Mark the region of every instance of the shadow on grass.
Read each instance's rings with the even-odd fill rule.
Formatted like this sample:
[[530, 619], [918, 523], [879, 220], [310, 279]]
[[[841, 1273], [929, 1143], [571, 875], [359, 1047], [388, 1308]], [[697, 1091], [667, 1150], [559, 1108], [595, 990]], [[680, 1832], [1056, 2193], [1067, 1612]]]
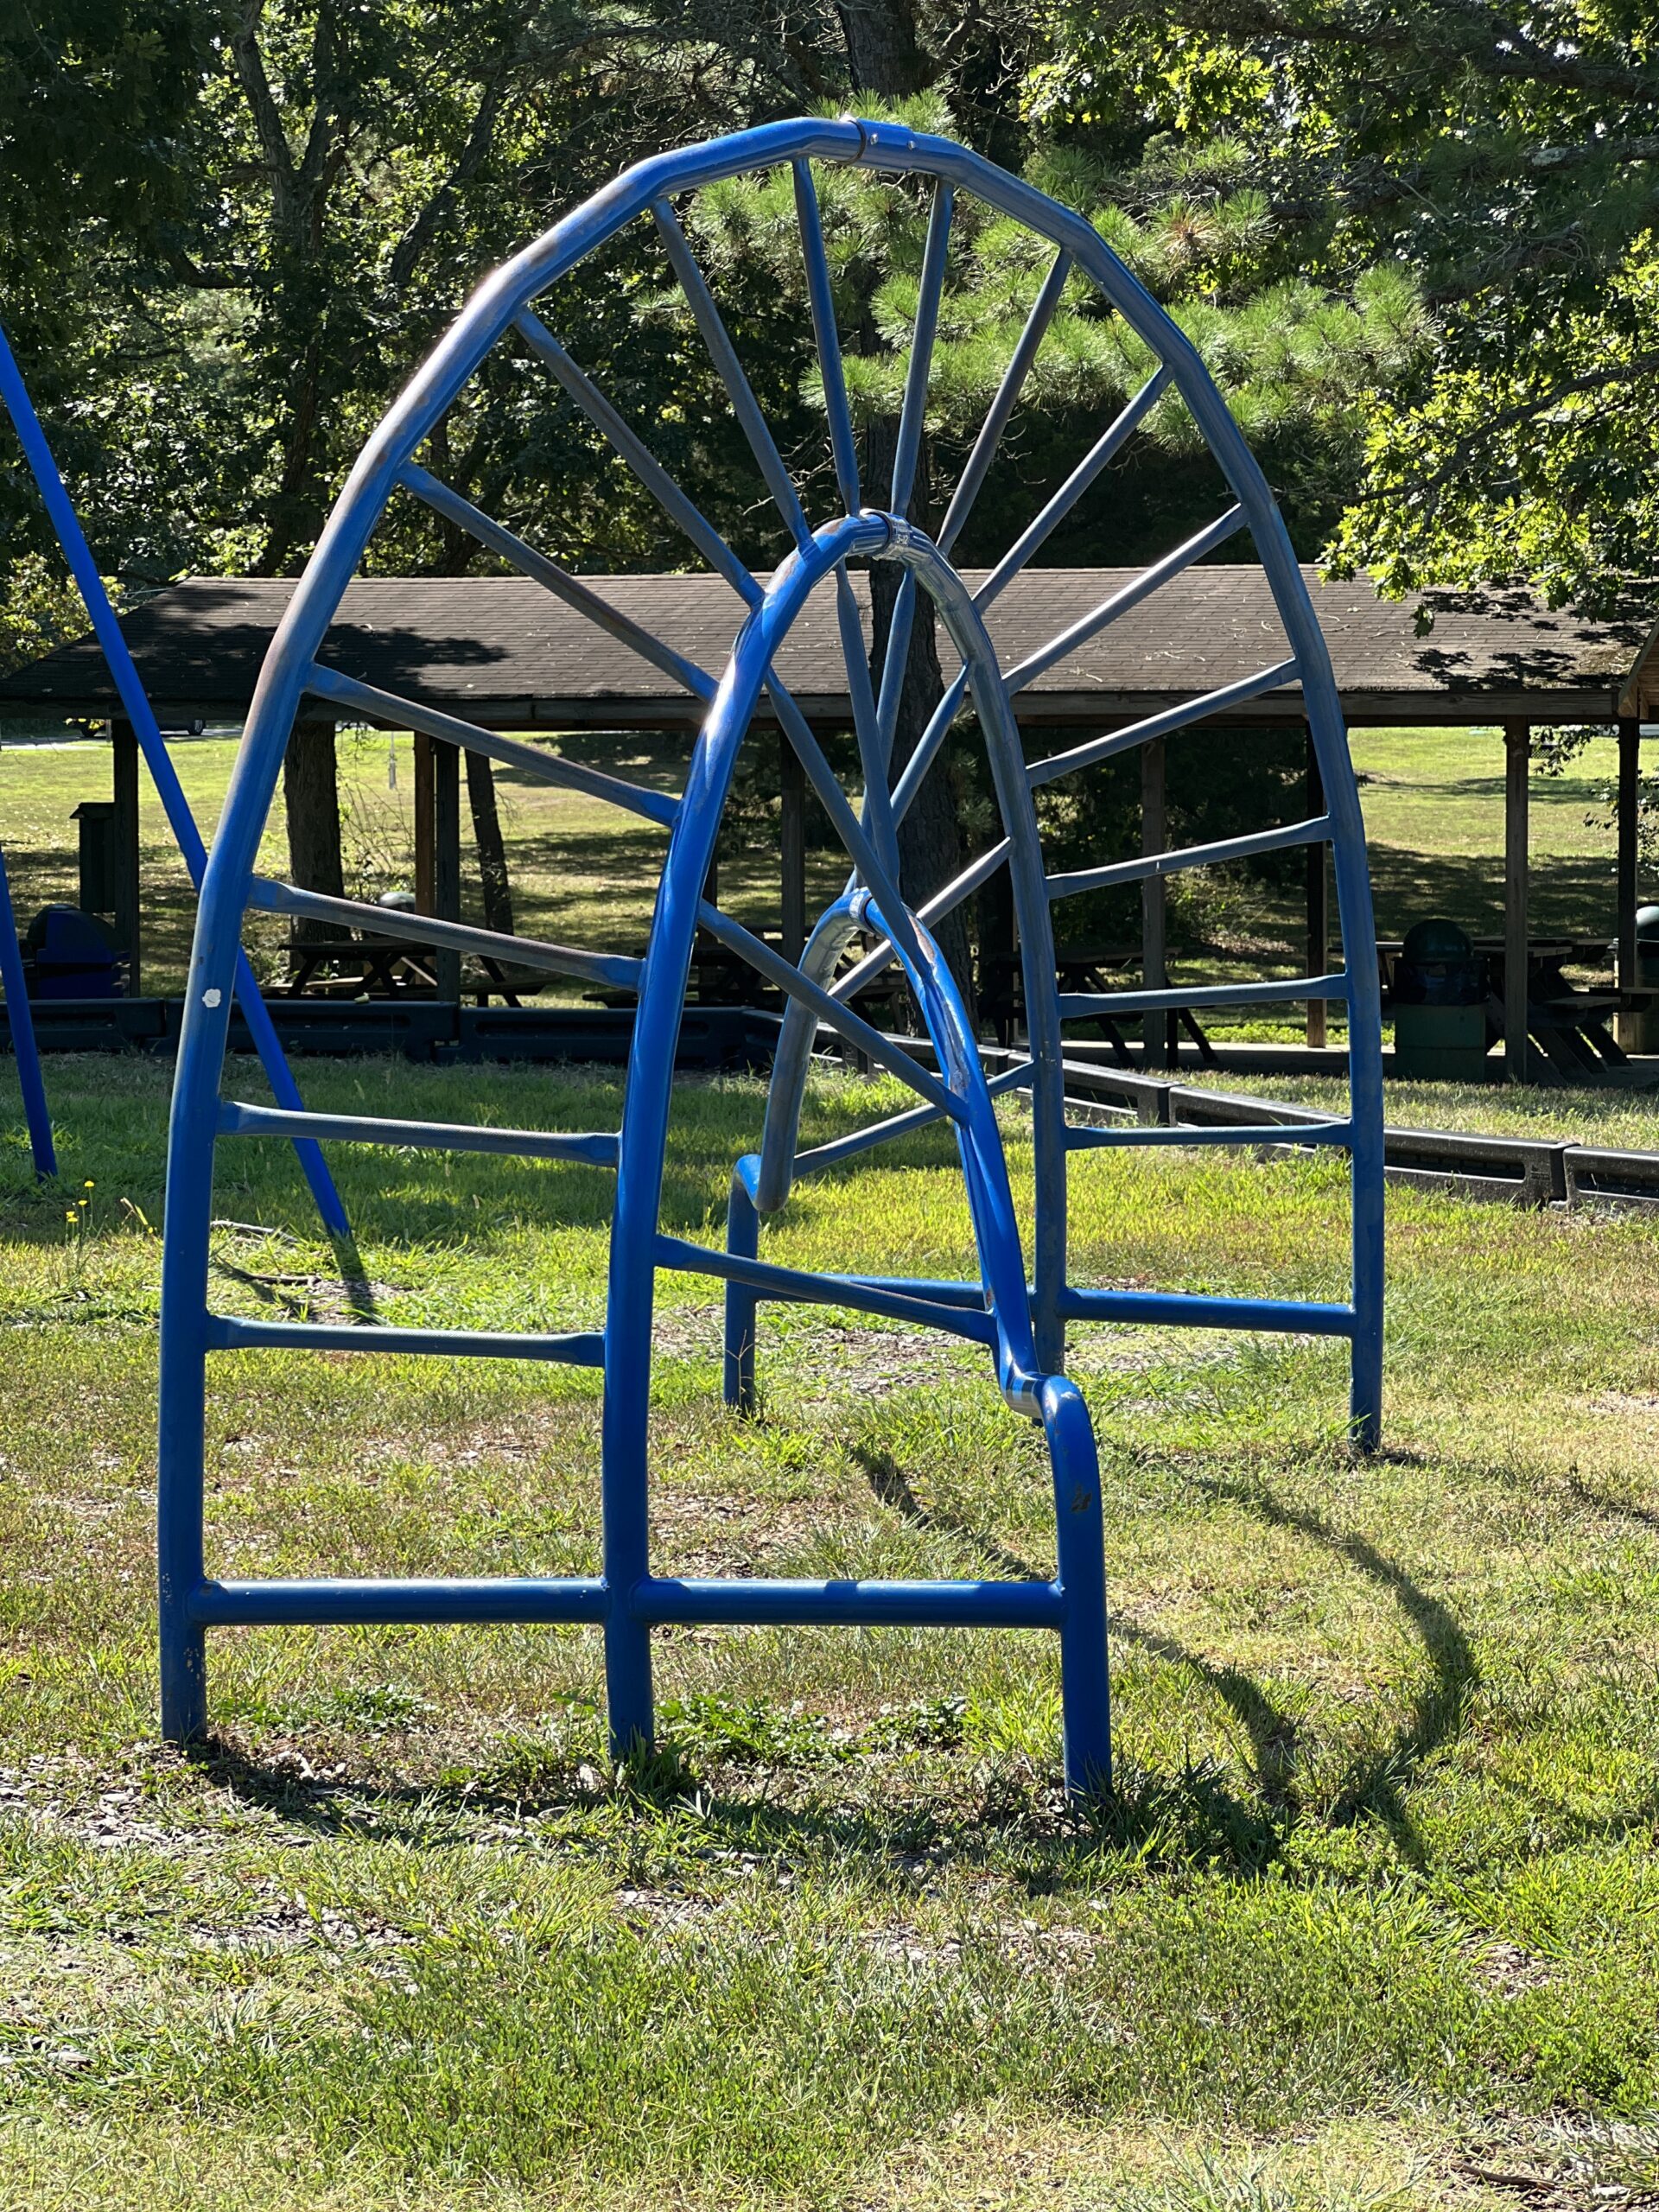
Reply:
[[957, 1516], [926, 1507], [917, 1497], [906, 1474], [890, 1453], [862, 1441], [849, 1446], [851, 1458], [865, 1474], [874, 1497], [917, 1527], [953, 1537], [972, 1550], [999, 1573], [1016, 1580], [1045, 1580], [1045, 1572], [1003, 1545], [995, 1536]]
[[[648, 1827], [692, 1823], [700, 1841], [786, 1859], [800, 1853], [918, 1862], [934, 1853], [959, 1865], [997, 1869], [1037, 1895], [1098, 1878], [1102, 1859], [1129, 1859], [1144, 1868], [1202, 1869], [1250, 1881], [1281, 1859], [1293, 1830], [1311, 1821], [1334, 1828], [1376, 1819], [1408, 1865], [1425, 1872], [1427, 1857], [1408, 1808], [1407, 1795], [1427, 1760], [1461, 1731], [1479, 1674], [1468, 1641], [1451, 1611], [1369, 1541], [1256, 1487], [1210, 1480], [1208, 1491], [1315, 1542], [1395, 1599], [1421, 1642], [1429, 1665], [1382, 1745], [1363, 1751], [1318, 1813], [1311, 1808], [1304, 1778], [1307, 1748], [1300, 1725], [1246, 1669], [1215, 1661], [1169, 1636], [1123, 1624], [1114, 1634], [1169, 1664], [1188, 1669], [1235, 1712], [1249, 1738], [1253, 1787], [1240, 1789], [1216, 1760], [1190, 1760], [1172, 1772], [1120, 1762], [1112, 1795], [1093, 1805], [1068, 1803], [1052, 1770], [1026, 1758], [973, 1752], [960, 1719], [942, 1730], [937, 1711], [882, 1722], [892, 1739], [838, 1743], [791, 1720], [801, 1743], [772, 1757], [688, 1752], [671, 1740], [616, 1768], [600, 1751], [598, 1715], [584, 1747], [550, 1741], [505, 1745], [495, 1764], [429, 1782], [315, 1776], [291, 1751], [267, 1758], [236, 1741], [210, 1739], [193, 1754], [207, 1780], [299, 1828], [438, 1845], [474, 1827], [519, 1823], [577, 1848], [590, 1823], [612, 1833], [619, 1818]], [[1032, 1576], [1030, 1564], [976, 1529], [931, 1512], [893, 1460], [872, 1454], [862, 1461], [878, 1497], [926, 1527], [948, 1529], [1012, 1575]]]
[[[1462, 1731], [1480, 1675], [1471, 1647], [1454, 1614], [1366, 1538], [1336, 1528], [1318, 1513], [1287, 1505], [1267, 1489], [1211, 1478], [1198, 1484], [1211, 1496], [1256, 1512], [1268, 1525], [1309, 1537], [1394, 1598], [1419, 1637], [1429, 1667], [1387, 1744], [1360, 1757], [1336, 1793], [1326, 1817], [1332, 1826], [1350, 1825], [1369, 1815], [1385, 1827], [1401, 1856], [1418, 1872], [1426, 1869], [1426, 1853], [1406, 1804], [1406, 1793], [1427, 1759]], [[1277, 1766], [1257, 1767], [1265, 1795], [1273, 1772], [1286, 1787], [1281, 1753], [1274, 1752]], [[1256, 1740], [1250, 1707], [1243, 1702], [1235, 1707]]]

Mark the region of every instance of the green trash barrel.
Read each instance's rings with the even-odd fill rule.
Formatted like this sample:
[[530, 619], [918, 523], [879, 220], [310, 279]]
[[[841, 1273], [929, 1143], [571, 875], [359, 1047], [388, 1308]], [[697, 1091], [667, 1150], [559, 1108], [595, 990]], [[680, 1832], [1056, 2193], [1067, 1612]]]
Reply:
[[1433, 918], [1416, 924], [1408, 933], [1395, 967], [1392, 992], [1395, 1022], [1394, 1074], [1408, 1078], [1478, 1082], [1489, 1077], [1485, 967], [1464, 929], [1448, 918]]
[[1628, 983], [1621, 974], [1619, 988], [1655, 993], [1655, 1002], [1621, 1019], [1621, 1042], [1628, 1027], [1628, 1048], [1643, 1055], [1659, 1053], [1659, 906], [1648, 905], [1638, 908], [1636, 916], [1636, 972]]

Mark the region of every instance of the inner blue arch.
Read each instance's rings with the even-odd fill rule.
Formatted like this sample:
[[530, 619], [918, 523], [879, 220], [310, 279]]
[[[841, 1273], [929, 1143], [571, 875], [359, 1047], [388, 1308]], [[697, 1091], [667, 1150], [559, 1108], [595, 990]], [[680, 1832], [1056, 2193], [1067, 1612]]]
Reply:
[[[632, 168], [487, 279], [383, 420], [350, 474], [268, 653], [202, 887], [172, 1109], [163, 1274], [159, 1567], [164, 1732], [184, 1740], [207, 1727], [205, 1634], [211, 1626], [302, 1622], [563, 1620], [602, 1626], [613, 1744], [624, 1756], [653, 1739], [650, 1630], [664, 1622], [1045, 1626], [1059, 1637], [1067, 1784], [1079, 1793], [1107, 1786], [1110, 1758], [1102, 1512], [1095, 1444], [1084, 1398], [1063, 1371], [1066, 1325], [1104, 1320], [1311, 1332], [1351, 1341], [1351, 1432], [1362, 1448], [1376, 1441], [1381, 1395], [1382, 1123], [1377, 979], [1362, 824], [1335, 685], [1300, 571], [1267, 485], [1193, 347], [1082, 217], [952, 142], [887, 123], [803, 119], [673, 151]], [[259, 879], [255, 862], [295, 716], [308, 695], [576, 785], [670, 827], [670, 842], [644, 959], [526, 940], [400, 912], [397, 931], [639, 993], [620, 1132], [580, 1135], [385, 1121], [251, 1106], [219, 1096], [244, 918], [251, 911], [317, 916], [372, 931], [378, 910]], [[754, 1311], [763, 1298], [834, 1304], [936, 1328], [985, 1347], [1008, 1405], [1041, 1427], [1055, 1485], [1056, 1573], [1031, 1582], [697, 1580], [652, 1572], [648, 1437], [654, 1279], [660, 1268], [709, 1273], [727, 1284], [727, 1397], [753, 1402]], [[205, 1402], [210, 1353], [254, 1345], [555, 1359], [604, 1370], [601, 1571], [573, 1579], [228, 1581], [207, 1573], [203, 1505]], [[1012, 697], [1077, 641], [1070, 635], [1005, 671], [950, 550], [1062, 291], [1080, 271], [1152, 351], [1157, 371], [995, 572], [998, 585], [1029, 559], [1058, 516], [1172, 387], [1187, 406], [1236, 504], [1099, 610], [1096, 628], [1241, 531], [1255, 539], [1291, 652], [1255, 677], [1043, 762], [1025, 760]], [[1336, 998], [1348, 1007], [1351, 1112], [1321, 1133], [1349, 1150], [1352, 1176], [1352, 1296], [1342, 1303], [1104, 1291], [1070, 1285], [1065, 1267], [1067, 1154], [1096, 1141], [1164, 1142], [1189, 1132], [1068, 1128], [1061, 1060], [1065, 1019], [1267, 998]], [[614, 1166], [618, 1179], [603, 1332], [505, 1333], [251, 1320], [213, 1313], [208, 1303], [208, 1241], [217, 1144], [245, 1136], [485, 1150]], [[356, 682], [321, 658], [342, 595], [393, 493], [423, 499], [706, 702], [683, 794], [670, 799]], [[515, 331], [746, 604], [730, 658], [715, 678], [426, 472], [416, 456], [487, 353]], [[638, 217], [652, 219], [795, 548], [767, 584], [756, 581], [534, 312], [538, 295]], [[1067, 999], [1056, 995], [1051, 903], [1075, 891], [1300, 842], [1331, 847], [1345, 967], [1282, 982]], [[1327, 798], [1317, 820], [1214, 847], [1057, 878], [1045, 874], [1033, 788], [1288, 683], [1298, 683]], [[672, 194], [779, 164], [791, 168], [842, 512], [810, 528], [670, 201]], [[707, 926], [785, 992], [787, 1007], [760, 1153], [735, 1163], [724, 1251], [664, 1235], [658, 1214], [676, 1048], [696, 931]], [[760, 1258], [759, 1225], [804, 1173], [934, 1118], [953, 1126], [974, 1228], [980, 1279], [950, 1283], [791, 1270]], [[876, 503], [861, 487], [810, 164], [839, 162], [932, 181], [933, 196], [893, 480]], [[1050, 241], [1057, 256], [937, 539], [907, 521], [956, 192], [964, 190]], [[734, 763], [764, 696], [796, 750], [853, 863], [848, 889], [821, 917], [797, 966], [703, 899]], [[903, 887], [896, 825], [957, 708], [971, 696], [1001, 817], [999, 842], [944, 894], [914, 902]], [[1001, 865], [1008, 867], [1021, 948], [1030, 1051], [991, 1081], [930, 925]], [[815, 586], [833, 582], [867, 788], [861, 809], [849, 803], [775, 671], [776, 653]], [[915, 1111], [812, 1153], [796, 1149], [807, 1057], [824, 1021], [917, 1091]], [[927, 593], [963, 664], [931, 728], [891, 789], [889, 747], [915, 591]], [[845, 1002], [858, 979], [896, 961], [921, 1008], [933, 1065], [861, 1020]], [[881, 696], [872, 689], [847, 562], [893, 561], [904, 571]], [[993, 1094], [1018, 1086], [1032, 1096], [1037, 1203], [1029, 1267], [1016, 1223]], [[836, 970], [856, 932], [876, 940], [849, 975]], [[1249, 1144], [1263, 1131], [1205, 1132]]]

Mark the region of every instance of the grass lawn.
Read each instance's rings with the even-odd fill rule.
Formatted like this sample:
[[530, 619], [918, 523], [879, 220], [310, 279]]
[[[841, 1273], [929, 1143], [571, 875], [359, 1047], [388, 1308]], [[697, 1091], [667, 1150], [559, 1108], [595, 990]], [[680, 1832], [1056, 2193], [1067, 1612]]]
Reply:
[[[64, 1185], [38, 1192], [14, 1135], [0, 1163], [0, 1516], [6, 1635], [0, 1657], [0, 2200], [8, 2205], [575, 2212], [575, 2207], [1321, 2212], [1385, 2205], [1621, 2205], [1659, 2188], [1659, 1243], [1643, 1219], [1513, 1212], [1392, 1190], [1387, 1452], [1358, 1465], [1341, 1448], [1342, 1358], [1328, 1343], [1125, 1330], [1080, 1338], [1076, 1354], [1101, 1435], [1114, 1624], [1118, 1796], [1092, 1815], [1058, 1797], [1055, 1652], [1036, 1636], [694, 1630], [656, 1639], [665, 1751], [652, 1772], [618, 1777], [605, 1758], [596, 1644], [584, 1630], [221, 1632], [210, 1646], [213, 1746], [188, 1763], [154, 1746], [151, 1535], [163, 1067], [55, 1059]], [[823, 1313], [763, 1308], [764, 1418], [740, 1425], [718, 1405], [716, 1288], [677, 1276], [660, 1281], [654, 1510], [658, 1560], [685, 1573], [1027, 1574], [1052, 1566], [1042, 1455], [969, 1350]], [[571, 1572], [596, 1560], [598, 1377], [580, 1371], [339, 1355], [216, 1355], [209, 1415], [211, 1564], [229, 1573]], [[600, 1316], [611, 1179], [593, 1170], [415, 1154], [337, 1156], [377, 1309], [399, 1322], [587, 1326]], [[1338, 1163], [1096, 1153], [1075, 1168], [1079, 1280], [1328, 1295], [1339, 1291], [1346, 1195]], [[766, 1248], [786, 1262], [957, 1273], [968, 1231], [949, 1142], [932, 1133], [803, 1189]], [[250, 1142], [224, 1154], [215, 1295], [230, 1309], [340, 1311], [343, 1297], [285, 1152]], [[610, 1078], [361, 1062], [305, 1067], [311, 1101], [334, 1109], [607, 1127], [619, 1105]], [[713, 1239], [728, 1161], [759, 1127], [760, 1090], [734, 1080], [681, 1088], [665, 1203], [671, 1226]], [[810, 1093], [810, 1138], [861, 1122], [893, 1095], [825, 1075]]]

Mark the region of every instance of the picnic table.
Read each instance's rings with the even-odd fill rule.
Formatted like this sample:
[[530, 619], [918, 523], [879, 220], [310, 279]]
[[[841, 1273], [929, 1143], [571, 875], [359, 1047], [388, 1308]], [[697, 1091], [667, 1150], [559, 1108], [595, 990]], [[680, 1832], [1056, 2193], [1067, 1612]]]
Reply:
[[[437, 988], [435, 956], [430, 946], [414, 941], [371, 936], [315, 936], [296, 932], [289, 938], [285, 948], [289, 965], [284, 995], [292, 998], [303, 995], [396, 998], [435, 996]], [[469, 987], [481, 1006], [496, 995], [514, 1007], [519, 1004], [518, 986], [510, 982], [499, 962], [486, 956], [477, 962], [485, 979]], [[344, 971], [325, 976], [324, 969]]]

